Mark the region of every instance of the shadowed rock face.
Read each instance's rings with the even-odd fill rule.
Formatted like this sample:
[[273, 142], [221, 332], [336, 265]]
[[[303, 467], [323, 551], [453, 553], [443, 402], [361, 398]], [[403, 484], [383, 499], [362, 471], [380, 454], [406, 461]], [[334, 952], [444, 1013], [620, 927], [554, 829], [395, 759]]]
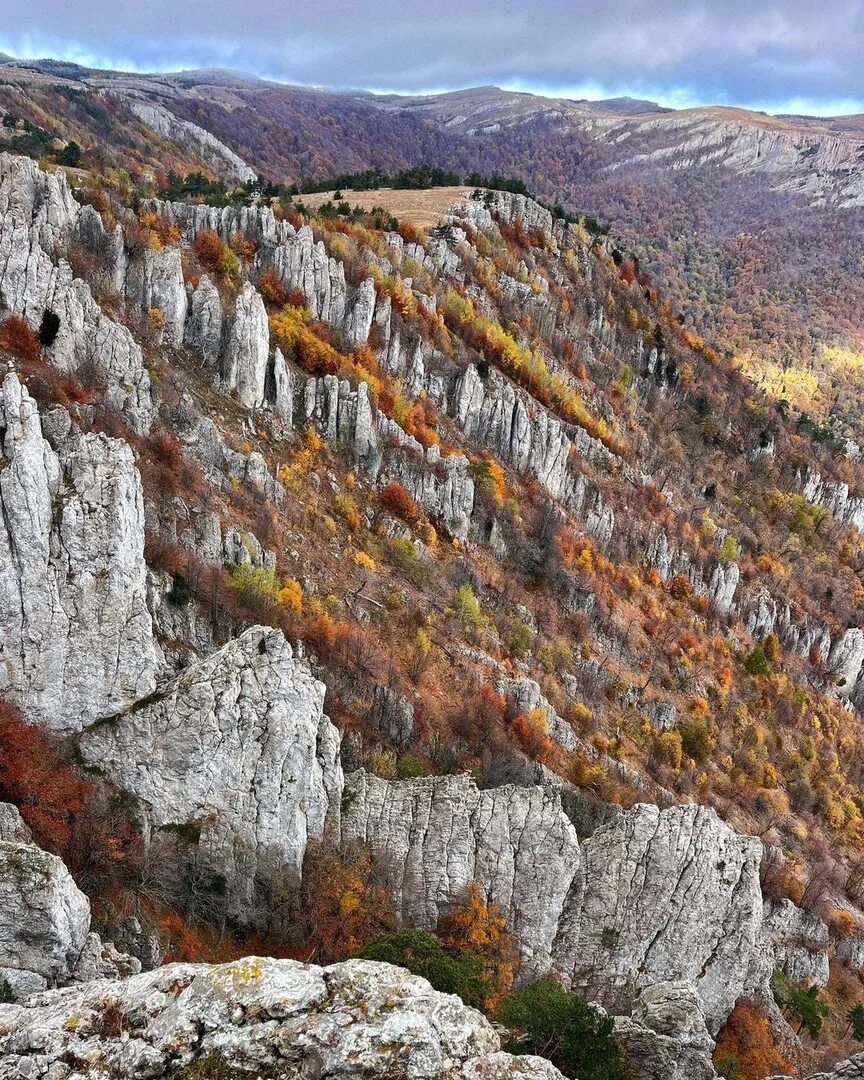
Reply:
[[174, 964], [118, 983], [95, 982], [83, 988], [40, 994], [24, 1006], [0, 1006], [0, 1077], [25, 1076], [37, 1067], [57, 1067], [56, 1076], [79, 1074], [157, 1079], [170, 1076], [178, 1064], [220, 1060], [224, 1067], [251, 1072], [337, 1077], [351, 1075], [484, 1080], [554, 1080], [562, 1075], [546, 1060], [529, 1056], [515, 1058], [501, 1051], [499, 1038], [489, 1021], [454, 996], [438, 993], [424, 980], [390, 965], [354, 960], [324, 968], [283, 960], [251, 958], [220, 966]]
[[20, 705], [27, 717], [58, 731], [76, 731], [89, 722], [125, 707], [153, 690], [162, 660], [146, 604], [146, 569], [144, 561], [144, 514], [140, 480], [129, 444], [96, 433], [81, 434], [70, 427], [68, 415], [59, 408], [50, 415], [56, 451], [43, 436], [38, 409], [14, 373], [9, 373], [0, 388], [0, 427], [2, 431], [0, 490], [0, 691]]

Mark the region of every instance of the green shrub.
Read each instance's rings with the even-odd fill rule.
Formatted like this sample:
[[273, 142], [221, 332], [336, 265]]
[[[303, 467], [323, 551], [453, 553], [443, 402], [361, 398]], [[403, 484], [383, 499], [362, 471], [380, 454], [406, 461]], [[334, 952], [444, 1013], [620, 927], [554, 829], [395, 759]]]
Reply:
[[411, 754], [404, 754], [398, 760], [396, 764], [396, 770], [397, 774], [400, 779], [410, 779], [427, 775], [428, 770], [424, 763], [415, 755]]
[[566, 1076], [580, 1080], [624, 1080], [617, 1047], [613, 1038], [614, 1027], [612, 1018], [598, 1011], [576, 994], [564, 989], [558, 982], [546, 979], [518, 989], [501, 1000], [494, 1018], [513, 1032], [513, 1037], [505, 1042], [505, 1050], [517, 1054], [536, 1054], [548, 1058]]
[[770, 674], [771, 668], [764, 649], [761, 645], [757, 645], [745, 659], [744, 664], [745, 670], [750, 674], [756, 676], [766, 676]]
[[407, 968], [411, 972], [428, 980], [435, 989], [445, 993], [457, 994], [466, 1004], [481, 1009], [491, 989], [489, 977], [484, 973], [482, 959], [464, 953], [458, 956], [451, 955], [433, 934], [419, 930], [402, 930], [381, 935], [369, 943], [359, 954], [360, 958], [384, 962]]
[[715, 740], [705, 725], [697, 721], [688, 721], [680, 725], [678, 730], [681, 737], [682, 748], [685, 755], [700, 764], [709, 758], [715, 746]]

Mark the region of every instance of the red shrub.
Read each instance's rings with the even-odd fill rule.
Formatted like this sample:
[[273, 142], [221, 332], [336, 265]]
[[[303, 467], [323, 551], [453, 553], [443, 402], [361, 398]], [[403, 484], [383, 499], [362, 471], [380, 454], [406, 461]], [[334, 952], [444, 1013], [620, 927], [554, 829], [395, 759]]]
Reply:
[[0, 349], [10, 353], [20, 360], [33, 363], [39, 361], [40, 349], [38, 337], [24, 319], [15, 315], [9, 315], [0, 326]]
[[424, 515], [422, 510], [406, 489], [397, 481], [392, 481], [378, 492], [379, 502], [393, 514], [408, 524], [413, 526], [423, 519]]

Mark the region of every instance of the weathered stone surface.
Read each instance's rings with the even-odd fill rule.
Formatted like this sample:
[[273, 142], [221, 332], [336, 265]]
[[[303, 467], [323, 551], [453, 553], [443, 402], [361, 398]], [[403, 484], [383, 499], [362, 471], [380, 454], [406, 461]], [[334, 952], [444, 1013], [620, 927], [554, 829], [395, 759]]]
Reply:
[[7, 803], [0, 803], [0, 842], [6, 842], [26, 844], [32, 843], [32, 836], [30, 830], [23, 820], [19, 811], [14, 805]]
[[535, 680], [528, 678], [502, 680], [500, 689], [507, 699], [512, 711], [516, 713], [526, 713], [537, 712], [543, 715], [548, 735], [556, 742], [567, 750], [575, 750], [578, 742], [570, 725], [560, 717], [542, 693], [540, 686]]
[[714, 611], [722, 615], [727, 615], [731, 612], [736, 591], [740, 576], [740, 571], [737, 564], [731, 562], [727, 564], [719, 563], [713, 573], [709, 586], [709, 593], [711, 606]]
[[663, 982], [645, 989], [636, 998], [631, 1017], [618, 1017], [615, 1021], [615, 1035], [625, 1067], [634, 1080], [713, 1080], [715, 1073], [712, 1062], [714, 1043], [707, 1030], [700, 1000], [690, 984], [679, 982]]
[[0, 977], [5, 977], [8, 968], [13, 979], [18, 971], [38, 976], [44, 987], [68, 980], [86, 943], [90, 922], [90, 907], [87, 899], [77, 887], [60, 859], [30, 844], [0, 842]]
[[83, 435], [71, 428], [56, 452], [43, 437], [38, 410], [13, 372], [9, 373], [0, 388], [0, 425], [3, 435], [0, 481], [0, 691], [18, 703], [30, 720], [42, 721], [55, 730], [73, 731], [102, 716], [109, 715], [152, 691], [162, 661], [146, 605], [146, 570], [144, 560], [144, 515], [140, 480], [129, 444], [94, 433]]
[[234, 312], [229, 320], [221, 362], [221, 383], [226, 390], [236, 390], [240, 402], [248, 408], [260, 408], [264, 402], [269, 353], [269, 326], [266, 310], [260, 295], [248, 281], [237, 298]]
[[837, 694], [846, 698], [853, 694], [864, 664], [864, 631], [857, 627], [848, 629], [833, 644], [828, 659], [828, 668], [831, 674], [831, 680]]
[[140, 258], [130, 264], [126, 279], [126, 294], [132, 306], [145, 314], [154, 309], [159, 309], [164, 320], [164, 327], [159, 338], [160, 342], [179, 347], [183, 342], [188, 303], [179, 247], [167, 247], [160, 251], [145, 249]]
[[162, 105], [152, 101], [141, 101], [134, 98], [127, 98], [130, 109], [141, 120], [161, 135], [182, 145], [191, 145], [213, 165], [219, 175], [227, 174], [241, 183], [256, 179], [256, 173], [243, 159], [206, 129], [187, 120], [177, 117]]
[[342, 788], [338, 732], [323, 713], [324, 687], [294, 655], [280, 631], [254, 626], [162, 687], [153, 698], [81, 734], [81, 755], [146, 804], [151, 826], [156, 830], [198, 831], [198, 850], [205, 863], [228, 880], [230, 910], [242, 918], [257, 877], [277, 867], [299, 876], [307, 839], [322, 837], [329, 822], [337, 826]]
[[761, 925], [762, 905], [759, 877], [760, 841], [734, 833], [711, 809], [699, 806], [678, 806], [662, 811], [654, 805], [638, 804], [615, 821], [596, 830], [583, 844], [580, 871], [565, 905], [553, 953], [553, 964], [575, 989], [615, 1010], [627, 1006], [639, 989], [658, 982], [685, 980], [699, 993], [710, 1031], [719, 1028], [746, 983], [750, 958]]
[[293, 418], [294, 379], [291, 371], [288, 367], [281, 349], [277, 347], [274, 354], [272, 372], [272, 385], [268, 397], [277, 416], [284, 421], [286, 425], [291, 426]]
[[550, 789], [505, 787], [479, 791], [469, 776], [425, 778], [411, 781], [388, 781], [359, 771], [346, 778], [346, 807], [343, 817], [343, 838], [366, 841], [381, 859], [397, 912], [404, 923], [422, 928], [435, 928], [440, 915], [463, 898], [470, 883], [477, 882], [483, 896], [501, 906], [521, 948], [525, 979], [547, 972], [561, 909], [580, 862], [577, 834], [561, 808], [559, 793]]
[[[401, 1076], [427, 1080], [502, 1080], [516, 1076], [529, 1080], [554, 1080], [562, 1075], [546, 1060], [530, 1056], [514, 1058], [500, 1051], [500, 1040], [489, 1021], [454, 996], [438, 993], [424, 980], [389, 965], [356, 960], [321, 968], [292, 961], [251, 958], [220, 966], [174, 964], [118, 983], [94, 983], [84, 988], [45, 992], [24, 1005], [0, 1006], [0, 1079], [10, 1080], [55, 1068], [54, 1076], [85, 1075], [96, 1078], [121, 1075], [132, 1080], [156, 1080], [170, 1076], [179, 1064], [191, 1065], [214, 1054], [229, 1068], [244, 1072], [327, 1076]], [[122, 1017], [122, 1032], [113, 1033], [117, 1017]]]
[[767, 899], [764, 904], [763, 929], [772, 947], [772, 970], [780, 969], [791, 982], [804, 982], [821, 986], [827, 985], [829, 977], [829, 938], [827, 925], [816, 916], [799, 908], [788, 900]]
[[150, 383], [141, 351], [127, 328], [104, 316], [85, 282], [74, 277], [70, 264], [55, 254], [70, 240], [79, 210], [62, 171], [46, 174], [31, 160], [2, 153], [0, 157], [0, 297], [10, 310], [24, 317], [34, 328], [39, 328], [45, 309], [51, 309], [61, 319], [57, 337], [46, 353], [51, 363], [65, 372], [74, 372], [87, 363], [105, 383], [105, 402], [111, 407], [125, 412], [136, 431], [146, 432], [155, 414]]
[[224, 324], [222, 306], [218, 290], [207, 275], [202, 275], [198, 285], [192, 293], [188, 309], [188, 317], [184, 331], [185, 343], [200, 353], [206, 365], [215, 371], [218, 367], [222, 346], [223, 324]]

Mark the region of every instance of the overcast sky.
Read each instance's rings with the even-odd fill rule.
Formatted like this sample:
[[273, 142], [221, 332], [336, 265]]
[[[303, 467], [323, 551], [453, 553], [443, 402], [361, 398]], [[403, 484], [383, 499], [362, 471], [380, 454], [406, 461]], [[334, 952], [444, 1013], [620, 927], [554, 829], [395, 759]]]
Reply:
[[731, 103], [777, 111], [864, 112], [864, 0], [710, 0], [690, 3], [673, 0], [389, 0], [138, 0], [0, 0], [0, 50], [21, 57], [59, 56], [93, 66], [140, 70], [174, 70], [187, 67], [229, 67], [288, 82], [406, 92], [433, 91], [488, 83], [580, 98], [633, 94], [673, 105]]

